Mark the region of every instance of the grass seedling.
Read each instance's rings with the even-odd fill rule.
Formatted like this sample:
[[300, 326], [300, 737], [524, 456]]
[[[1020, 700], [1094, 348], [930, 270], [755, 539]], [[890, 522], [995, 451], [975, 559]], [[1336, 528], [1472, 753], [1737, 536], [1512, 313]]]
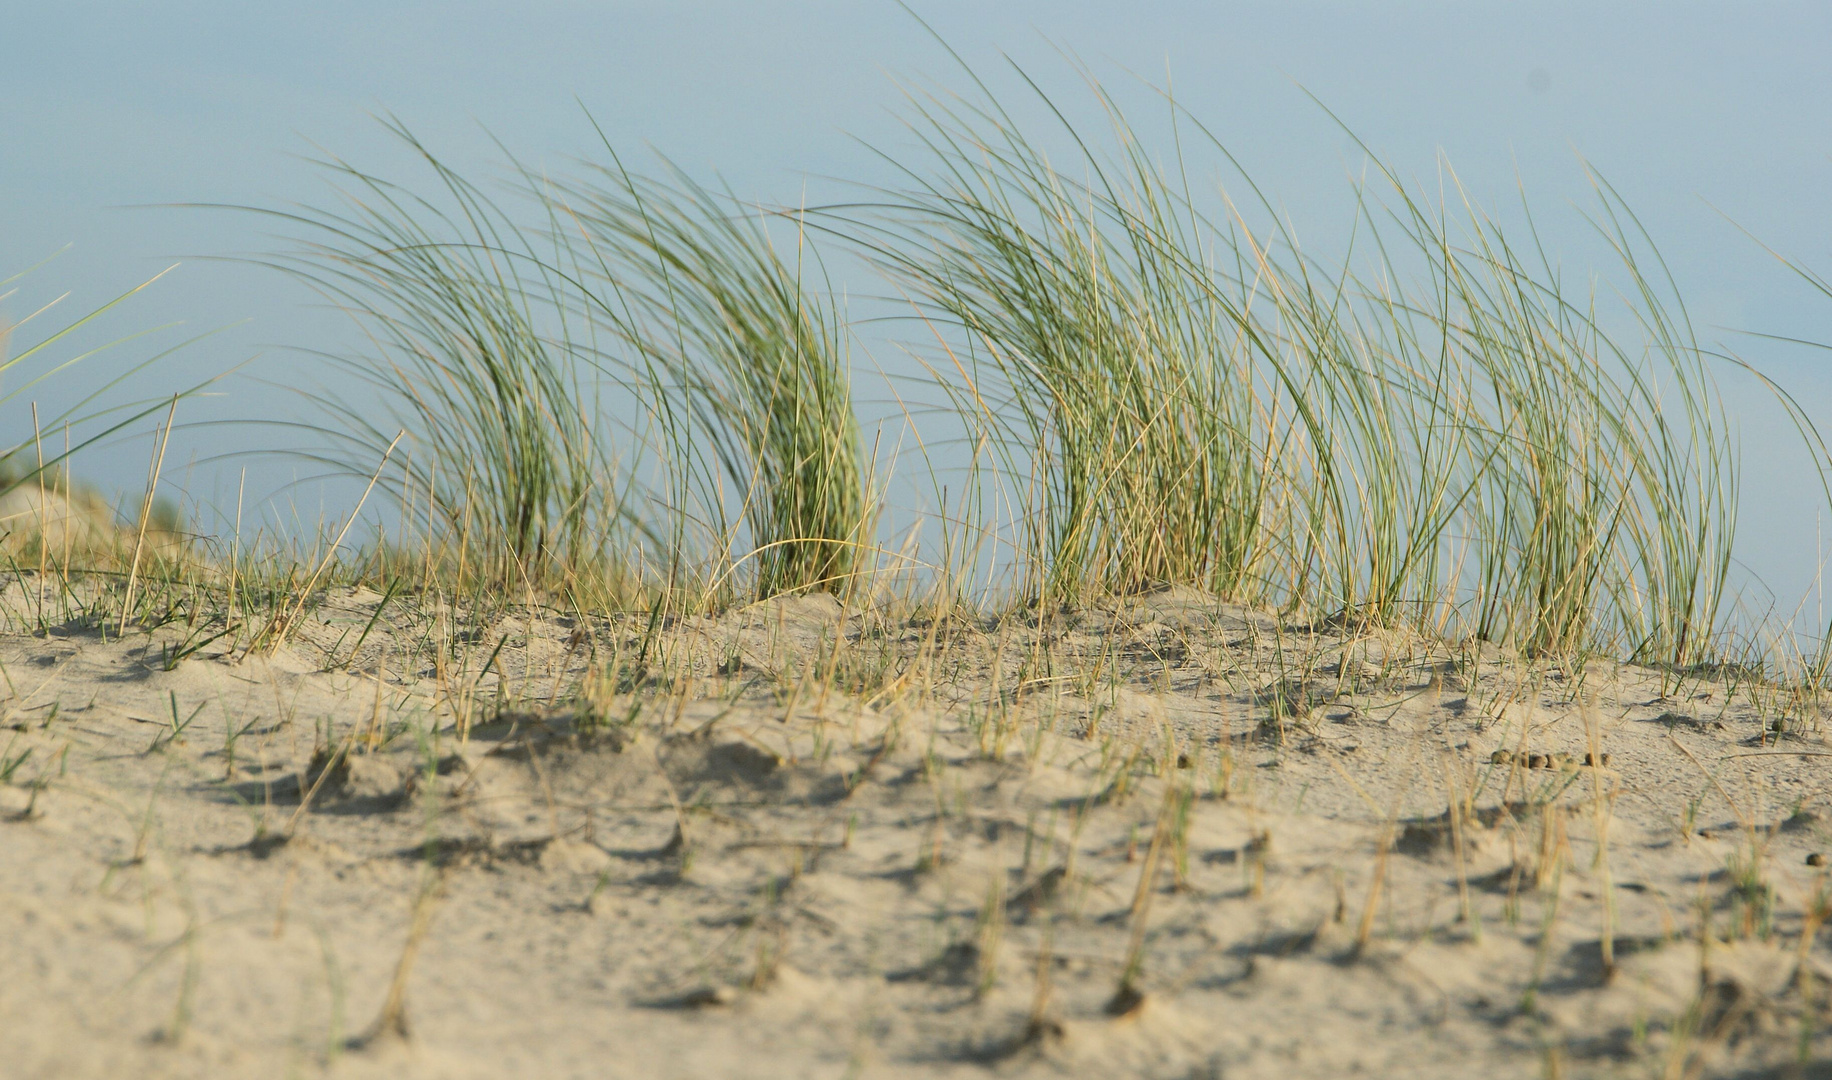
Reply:
[[1143, 967], [1150, 911], [1162, 855], [1171, 842], [1179, 807], [1183, 804], [1183, 793], [1175, 781], [1165, 783], [1163, 798], [1129, 912], [1130, 933], [1126, 958], [1117, 989], [1104, 1008], [1112, 1016], [1133, 1015], [1144, 1003], [1144, 994], [1140, 983]]
[[1386, 874], [1395, 832], [1397, 814], [1386, 826], [1377, 845], [1374, 867], [1362, 913], [1358, 922], [1353, 950], [1356, 956], [1363, 955], [1370, 942]]
[[1481, 927], [1472, 903], [1468, 877], [1465, 833], [1468, 826], [1466, 819], [1473, 797], [1465, 798], [1463, 786], [1459, 782], [1453, 758], [1448, 754], [1443, 757], [1442, 762], [1448, 796], [1447, 816], [1451, 831], [1458, 892], [1460, 919], [1473, 937], [1480, 939]]
[[975, 998], [984, 998], [997, 983], [999, 950], [1003, 940], [1005, 903], [1003, 881], [1001, 875], [994, 875], [989, 883], [987, 893], [976, 921], [975, 941], [978, 960], [975, 988]]
[[184, 962], [177, 994], [174, 1001], [172, 1017], [160, 1035], [161, 1042], [176, 1044], [182, 1041], [194, 1017], [197, 986], [201, 973], [201, 954], [196, 912], [188, 909], [186, 928], [178, 942], [184, 953]]
[[1549, 889], [1543, 889], [1544, 899], [1539, 937], [1535, 950], [1531, 977], [1521, 999], [1520, 1010], [1525, 1015], [1535, 1015], [1538, 1007], [1538, 996], [1550, 958], [1562, 897], [1564, 861], [1560, 858], [1553, 869]]
[[346, 990], [342, 969], [329, 934], [322, 925], [315, 922], [312, 927], [319, 946], [328, 1000], [328, 1013], [324, 1049], [325, 1065], [335, 1067], [338, 1059], [347, 1046], [345, 1035]]
[[1032, 997], [1025, 1027], [1019, 1038], [1019, 1046], [1035, 1045], [1059, 1039], [1065, 1034], [1062, 1025], [1050, 1016], [1053, 985], [1051, 971], [1055, 958], [1053, 946], [1054, 930], [1051, 912], [1046, 908], [1042, 916], [1041, 937], [1035, 960]]
[[412, 1037], [407, 1012], [407, 989], [413, 966], [425, 938], [431, 927], [443, 883], [443, 873], [429, 863], [423, 867], [420, 883], [413, 903], [407, 937], [394, 969], [383, 1003], [375, 1019], [362, 1035], [353, 1040], [354, 1047], [366, 1046], [388, 1037], [404, 1039]]
[[1603, 902], [1603, 917], [1600, 940], [1600, 953], [1604, 982], [1608, 981], [1614, 976], [1615, 964], [1614, 946], [1616, 907], [1613, 879], [1608, 856], [1609, 830], [1612, 817], [1612, 793], [1605, 790], [1605, 758], [1601, 749], [1601, 731], [1594, 698], [1586, 698], [1580, 711], [1584, 721], [1592, 786], [1593, 829], [1595, 835], [1596, 853], [1593, 866], [1598, 875]]
[[168, 695], [168, 730], [160, 733], [144, 752], [150, 754], [159, 750], [162, 746], [182, 741], [189, 727], [201, 713], [209, 702], [202, 702], [189, 714], [181, 720], [175, 692], [169, 690]]
[[21, 737], [20, 733], [15, 731], [4, 753], [0, 753], [0, 783], [10, 783], [16, 772], [32, 756], [33, 748], [28, 747], [16, 754], [13, 753], [13, 748]]

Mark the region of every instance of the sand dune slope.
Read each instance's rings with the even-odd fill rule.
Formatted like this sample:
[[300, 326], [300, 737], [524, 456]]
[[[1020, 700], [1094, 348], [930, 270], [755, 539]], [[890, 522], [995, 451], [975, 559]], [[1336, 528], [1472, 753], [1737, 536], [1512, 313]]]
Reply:
[[643, 651], [643, 627], [523, 612], [478, 625], [462, 613], [340, 589], [276, 650], [231, 648], [194, 627], [115, 637], [83, 619], [0, 639], [6, 682], [0, 752], [0, 1072], [8, 1076], [800, 1077], [805, 1076], [1826, 1076], [1832, 958], [1817, 936], [1832, 890], [1817, 853], [1832, 850], [1832, 818], [1817, 704], [1731, 669], [1677, 674], [1591, 663], [1584, 672], [1390, 634], [1298, 626], [1192, 595], [1165, 594], [1049, 619], [928, 621], [804, 598], [671, 625]]

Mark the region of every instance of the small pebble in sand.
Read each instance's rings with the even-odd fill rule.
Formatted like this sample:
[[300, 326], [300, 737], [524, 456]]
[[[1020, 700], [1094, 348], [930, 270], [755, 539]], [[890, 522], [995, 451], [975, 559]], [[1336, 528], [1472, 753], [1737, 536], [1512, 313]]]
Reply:
[[1135, 1015], [1143, 1008], [1147, 996], [1129, 981], [1123, 981], [1103, 1010], [1110, 1017], [1123, 1018]]
[[1827, 858], [1825, 854], [1816, 852], [1806, 856], [1806, 865], [1816, 867], [1824, 867], [1827, 863]]
[[737, 993], [732, 987], [723, 985], [695, 988], [666, 1003], [674, 1007], [685, 1009], [699, 1009], [731, 1005], [737, 999]]

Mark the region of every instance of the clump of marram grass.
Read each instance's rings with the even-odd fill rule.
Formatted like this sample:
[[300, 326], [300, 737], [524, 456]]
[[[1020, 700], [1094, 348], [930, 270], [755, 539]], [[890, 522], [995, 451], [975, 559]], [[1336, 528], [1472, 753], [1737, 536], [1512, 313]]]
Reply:
[[[952, 328], [938, 363], [958, 409], [997, 445], [997, 482], [1011, 487], [1028, 595], [1062, 601], [1159, 582], [1193, 584], [1232, 598], [1507, 641], [1539, 654], [1604, 648], [1642, 660], [1689, 663], [1709, 649], [1728, 568], [1737, 469], [1723, 409], [1670, 282], [1652, 282], [1637, 264], [1650, 248], [1618, 198], [1599, 181], [1600, 231], [1628, 273], [1627, 312], [1645, 339], [1631, 348], [1605, 333], [1594, 296], [1573, 296], [1549, 263], [1523, 260], [1489, 215], [1425, 203], [1375, 159], [1392, 192], [1385, 202], [1359, 190], [1354, 243], [1334, 271], [1305, 254], [1282, 225], [1260, 236], [1224, 193], [1211, 214], [1194, 197], [1180, 134], [1169, 167], [1158, 164], [1111, 96], [1089, 80], [1113, 134], [1108, 155], [1046, 98], [1075, 150], [1063, 166], [995, 100], [918, 99], [912, 123], [929, 156], [869, 210], [838, 210], [833, 217], [915, 300], [929, 325]], [[1177, 126], [1196, 123], [1172, 103]]]
[[298, 251], [268, 261], [304, 280], [353, 317], [372, 346], [368, 353], [320, 355], [380, 399], [385, 418], [329, 392], [313, 394], [328, 419], [310, 430], [330, 447], [302, 454], [348, 475], [368, 478], [394, 447], [398, 431], [407, 436], [396, 461], [404, 480], [384, 487], [409, 517], [421, 514], [453, 560], [501, 583], [545, 579], [548, 567], [590, 561], [623, 526], [616, 499], [620, 474], [606, 451], [589, 371], [582, 368], [567, 285], [532, 239], [485, 193], [444, 164], [397, 122], [386, 126], [433, 174], [433, 192], [425, 195], [334, 158], [325, 162], [343, 206], [266, 212], [304, 230]]
[[581, 179], [549, 181], [539, 189], [589, 300], [590, 310], [629, 353], [624, 361], [662, 418], [668, 463], [674, 474], [675, 520], [701, 522], [717, 568], [737, 535], [729, 519], [734, 499], [749, 537], [748, 578], [758, 599], [804, 589], [846, 590], [874, 526], [864, 458], [850, 387], [849, 329], [798, 225], [792, 263], [772, 243], [765, 212], [702, 186], [671, 166], [666, 181], [634, 176], [613, 155], [610, 165], [595, 165]]
[[[926, 151], [872, 205], [826, 209], [818, 219], [890, 278], [941, 342], [927, 364], [977, 444], [965, 507], [1010, 506], [1009, 522], [949, 522], [950, 530], [1005, 527], [1021, 557], [1020, 598], [1061, 604], [1168, 583], [1320, 616], [1507, 642], [1538, 655], [1605, 651], [1647, 662], [1695, 664], [1713, 649], [1731, 551], [1738, 466], [1706, 354], [1635, 219], [1601, 180], [1596, 225], [1627, 276], [1620, 314], [1567, 287], [1526, 223], [1524, 247], [1453, 186], [1463, 208], [1419, 195], [1370, 154], [1382, 192], [1360, 186], [1348, 249], [1330, 266], [1305, 252], [1252, 181], [1256, 210], [1198, 197], [1183, 133], [1232, 166], [1225, 148], [1172, 100], [1171, 160], [1157, 157], [1111, 95], [1088, 80], [1110, 129], [1107, 151], [1046, 97], [1074, 152], [1057, 160], [994, 99], [917, 98], [912, 127]], [[850, 328], [809, 242], [803, 214], [752, 208], [669, 167], [660, 178], [632, 175], [606, 142], [609, 162], [558, 176], [517, 167], [516, 196], [544, 222], [528, 231], [394, 124], [391, 129], [435, 174], [435, 199], [333, 161], [346, 208], [282, 215], [312, 233], [300, 257], [277, 260], [354, 312], [376, 349], [339, 358], [393, 407], [387, 424], [327, 397], [335, 449], [319, 457], [366, 477], [402, 429], [409, 435], [388, 485], [410, 522], [425, 518], [440, 563], [518, 587], [562, 583], [577, 598], [585, 576], [636, 582], [595, 593], [627, 599], [654, 588], [651, 611], [810, 589], [847, 590], [876, 536], [877, 512], [850, 389]]]
[[[1413, 384], [1437, 396], [1446, 380], [1459, 387], [1442, 420], [1464, 436], [1447, 463], [1454, 478], [1437, 490], [1448, 506], [1445, 523], [1464, 539], [1440, 550], [1439, 566], [1454, 558], [1465, 570], [1448, 582], [1463, 593], [1467, 627], [1481, 638], [1514, 642], [1533, 653], [1564, 654], [1601, 647], [1643, 661], [1690, 663], [1709, 650], [1728, 570], [1734, 524], [1737, 465], [1721, 400], [1670, 280], [1663, 286], [1643, 275], [1640, 259], [1657, 256], [1613, 191], [1598, 180], [1599, 230], [1618, 258], [1630, 286], [1622, 306], [1644, 339], [1631, 349], [1604, 330], [1595, 295], [1572, 296], [1551, 264], [1526, 262], [1493, 219], [1468, 202], [1460, 236], [1451, 233], [1443, 206], [1424, 205], [1380, 163], [1396, 200], [1390, 212], [1402, 242], [1384, 242], [1376, 280], [1396, 278], [1401, 270], [1386, 253], [1405, 245], [1417, 253], [1429, 284], [1397, 295], [1356, 283], [1359, 296], [1378, 300], [1388, 330], [1379, 337], [1397, 369], [1428, 374]], [[1431, 595], [1414, 584], [1413, 597]]]
[[1066, 177], [1004, 116], [932, 103], [917, 105], [917, 126], [933, 155], [930, 172], [904, 166], [908, 189], [890, 194], [887, 221], [855, 221], [867, 255], [910, 289], [937, 324], [958, 326], [964, 336], [952, 358], [936, 366], [960, 376], [944, 383], [973, 429], [990, 431], [1000, 469], [1019, 487], [1018, 543], [1029, 575], [1024, 591], [1065, 602], [1160, 582], [1196, 583], [1227, 595], [1253, 594], [1280, 544], [1267, 544], [1268, 461], [1276, 454], [1273, 417], [1263, 414], [1240, 330], [1250, 324], [1232, 298], [1213, 289], [1206, 224], [1186, 214], [1190, 202], [1153, 163], [1121, 120], [1115, 123], [1123, 154], [1089, 184]]
[[[579, 593], [582, 577], [626, 574], [678, 605], [724, 594], [741, 573], [760, 594], [847, 586], [872, 527], [859, 432], [850, 396], [846, 326], [824, 289], [809, 288], [800, 250], [793, 265], [778, 255], [763, 224], [675, 171], [667, 182], [635, 178], [617, 168], [590, 169], [571, 181], [519, 169], [517, 193], [545, 219], [542, 230], [525, 230], [496, 202], [433, 155], [403, 127], [388, 127], [434, 174], [435, 192], [427, 196], [334, 159], [326, 163], [341, 186], [342, 210], [307, 209], [278, 215], [307, 229], [301, 251], [270, 261], [306, 280], [353, 315], [375, 347], [368, 353], [327, 358], [378, 392], [390, 411], [385, 422], [328, 394], [315, 399], [333, 419], [315, 430], [334, 447], [313, 455], [350, 475], [368, 476], [404, 430], [399, 484], [386, 487], [409, 520], [424, 519], [442, 561], [481, 568], [483, 579], [514, 585], [559, 583]], [[735, 558], [733, 512], [748, 528], [749, 554]]]

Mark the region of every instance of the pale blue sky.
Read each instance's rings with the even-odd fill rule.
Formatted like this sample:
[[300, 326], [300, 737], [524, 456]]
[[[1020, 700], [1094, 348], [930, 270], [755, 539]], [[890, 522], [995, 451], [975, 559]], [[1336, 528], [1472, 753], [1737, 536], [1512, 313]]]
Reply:
[[[0, 277], [71, 245], [4, 306], [16, 318], [28, 302], [70, 289], [72, 306], [95, 302], [180, 258], [186, 264], [110, 323], [119, 331], [181, 319], [191, 331], [249, 320], [190, 352], [173, 376], [220, 370], [270, 346], [319, 346], [339, 340], [339, 325], [285, 280], [194, 257], [271, 249], [255, 218], [146, 207], [177, 202], [280, 203], [324, 198], [321, 183], [298, 159], [315, 145], [384, 168], [395, 159], [368, 114], [388, 110], [457, 162], [486, 170], [492, 161], [480, 125], [535, 163], [591, 152], [594, 139], [573, 98], [586, 104], [623, 148], [651, 144], [704, 176], [717, 169], [744, 195], [795, 200], [809, 174], [884, 179], [884, 172], [851, 138], [897, 147], [898, 79], [959, 82], [939, 48], [892, 2], [212, 4], [20, 4], [0, 37]], [[1579, 153], [1608, 176], [1653, 232], [1701, 324], [1832, 340], [1832, 301], [1815, 300], [1725, 219], [1826, 273], [1832, 265], [1832, 12], [1824, 4], [1523, 4], [922, 2], [913, 6], [974, 63], [990, 72], [1006, 52], [1077, 102], [1060, 46], [1143, 109], [1152, 99], [1127, 72], [1162, 82], [1167, 69], [1181, 101], [1211, 125], [1312, 242], [1326, 248], [1345, 220], [1346, 176], [1360, 158], [1302, 91], [1312, 92], [1404, 173], [1430, 180], [1441, 150], [1485, 203], [1509, 203], [1517, 175], [1566, 268], [1579, 271], [1589, 253], [1569, 204], [1586, 198]], [[1818, 526], [1799, 459], [1775, 451], [1774, 415], [1733, 386], [1747, 454], [1743, 557], [1790, 604], [1812, 583]], [[1715, 332], [1796, 390], [1821, 421], [1832, 421], [1832, 381], [1821, 358]], [[285, 414], [289, 400], [243, 379], [197, 418]], [[188, 460], [260, 443], [258, 429], [186, 432], [173, 447]], [[79, 466], [102, 482], [128, 488], [144, 478], [144, 447], [128, 447]], [[295, 385], [318, 377], [310, 366], [269, 349], [248, 370]], [[201, 464], [187, 474], [198, 499], [233, 491], [233, 472]], [[270, 490], [291, 472], [270, 462], [254, 475]]]

